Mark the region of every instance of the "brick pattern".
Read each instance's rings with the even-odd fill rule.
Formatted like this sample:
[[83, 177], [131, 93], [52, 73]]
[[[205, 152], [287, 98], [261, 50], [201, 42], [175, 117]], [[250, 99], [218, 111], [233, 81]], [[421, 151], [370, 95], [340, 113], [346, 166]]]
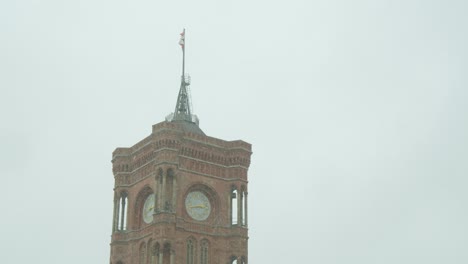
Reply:
[[[208, 247], [209, 264], [228, 264], [233, 256], [248, 258], [248, 230], [246, 226], [231, 225], [231, 192], [233, 188], [247, 191], [247, 177], [250, 164], [251, 145], [241, 140], [227, 141], [203, 135], [187, 132], [175, 123], [162, 122], [153, 126], [152, 134], [129, 148], [117, 148], [113, 153], [112, 163], [115, 182], [114, 190], [116, 202], [120, 193], [128, 194], [127, 230], [123, 231], [116, 230], [112, 233], [110, 262], [116, 264], [120, 261], [124, 264], [139, 264], [142, 258], [142, 254], [146, 254], [144, 263], [151, 263], [153, 252], [158, 248], [158, 254], [165, 252], [162, 264], [169, 264], [171, 257], [174, 264], [186, 264], [186, 240], [190, 238], [195, 242], [194, 252], [196, 264], [200, 262], [202, 240]], [[212, 212], [206, 221], [195, 221], [187, 214], [184, 203], [186, 195], [193, 190], [200, 190], [208, 195], [212, 208]], [[153, 222], [149, 224], [144, 223], [141, 216], [142, 208], [145, 198], [151, 193], [156, 193], [158, 198], [159, 193], [166, 195], [160, 199], [177, 203], [169, 210], [163, 205], [155, 211]], [[164, 174], [164, 181], [168, 181], [166, 187], [171, 186], [170, 190], [162, 190], [163, 179], [159, 174]], [[173, 171], [173, 176], [165, 176], [169, 170]]]

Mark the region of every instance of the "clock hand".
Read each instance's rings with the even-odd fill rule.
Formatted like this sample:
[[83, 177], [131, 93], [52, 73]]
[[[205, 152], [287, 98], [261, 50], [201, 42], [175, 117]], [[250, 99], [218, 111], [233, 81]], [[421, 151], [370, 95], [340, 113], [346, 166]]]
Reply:
[[192, 206], [189, 208], [206, 208], [206, 205], [200, 204], [202, 205], [198, 205]]

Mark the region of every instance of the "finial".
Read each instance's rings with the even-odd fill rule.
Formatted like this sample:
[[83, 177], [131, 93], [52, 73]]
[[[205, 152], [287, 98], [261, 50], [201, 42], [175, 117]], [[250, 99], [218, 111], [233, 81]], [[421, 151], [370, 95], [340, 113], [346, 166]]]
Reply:
[[182, 33], [180, 33], [180, 37], [179, 44], [181, 47], [183, 52], [183, 56], [182, 71], [182, 79], [184, 79], [184, 74], [185, 76], [184, 72], [185, 60], [185, 28], [184, 28]]

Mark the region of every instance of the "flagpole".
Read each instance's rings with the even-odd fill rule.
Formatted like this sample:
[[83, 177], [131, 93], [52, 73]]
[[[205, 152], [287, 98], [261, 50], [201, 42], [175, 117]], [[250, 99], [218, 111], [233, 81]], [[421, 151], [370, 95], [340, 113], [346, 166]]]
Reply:
[[185, 27], [183, 31], [184, 45], [182, 47], [183, 52], [183, 56], [182, 71], [182, 80], [185, 84], [184, 68], [185, 70], [185, 48], [186, 44], [184, 43], [186, 43], [185, 36]]

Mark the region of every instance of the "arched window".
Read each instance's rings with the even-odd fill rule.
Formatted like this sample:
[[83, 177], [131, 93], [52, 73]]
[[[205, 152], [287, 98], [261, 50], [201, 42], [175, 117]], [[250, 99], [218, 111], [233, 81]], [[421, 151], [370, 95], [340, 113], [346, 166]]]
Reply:
[[127, 206], [128, 202], [127, 193], [125, 192], [121, 192], [120, 196], [117, 201], [117, 203], [115, 206], [115, 211], [116, 209], [115, 216], [116, 217], [114, 220], [115, 226], [115, 230], [120, 231], [128, 230], [127, 229]]
[[153, 264], [152, 259], [153, 261], [152, 255], [152, 251], [154, 243], [152, 239], [150, 239], [147, 244], [146, 249], [146, 263], [151, 264]]
[[206, 239], [201, 242], [200, 253], [200, 264], [209, 264], [209, 245], [207, 240]]
[[231, 225], [237, 225], [238, 223], [238, 192], [236, 187], [234, 186], [233, 185], [231, 192]]
[[163, 174], [163, 172], [162, 168], [159, 168], [158, 171], [158, 175], [160, 179], [160, 183], [162, 183], [162, 178], [161, 178]]
[[174, 263], [172, 262], [171, 262], [171, 258], [175, 257], [174, 256], [173, 254], [174, 252], [172, 251], [171, 244], [169, 243], [165, 243], [164, 246], [163, 252], [163, 256], [162, 263], [160, 264], [165, 263]]
[[186, 254], [187, 264], [193, 264], [194, 262], [194, 240], [191, 238], [190, 237], [187, 241], [187, 249]]
[[241, 202], [240, 200], [241, 206], [241, 225], [243, 226], [247, 226], [247, 193], [245, 189], [245, 186], [242, 186], [241, 193]]
[[246, 263], [246, 258], [247, 257], [243, 256], [241, 258], [241, 264], [246, 264], [247, 262]]
[[150, 249], [150, 255], [149, 262], [150, 264], [154, 264], [158, 263], [159, 259], [160, 248], [160, 244], [154, 241]]
[[231, 259], [230, 264], [237, 264], [238, 263], [237, 258], [236, 256], [231, 256]]

